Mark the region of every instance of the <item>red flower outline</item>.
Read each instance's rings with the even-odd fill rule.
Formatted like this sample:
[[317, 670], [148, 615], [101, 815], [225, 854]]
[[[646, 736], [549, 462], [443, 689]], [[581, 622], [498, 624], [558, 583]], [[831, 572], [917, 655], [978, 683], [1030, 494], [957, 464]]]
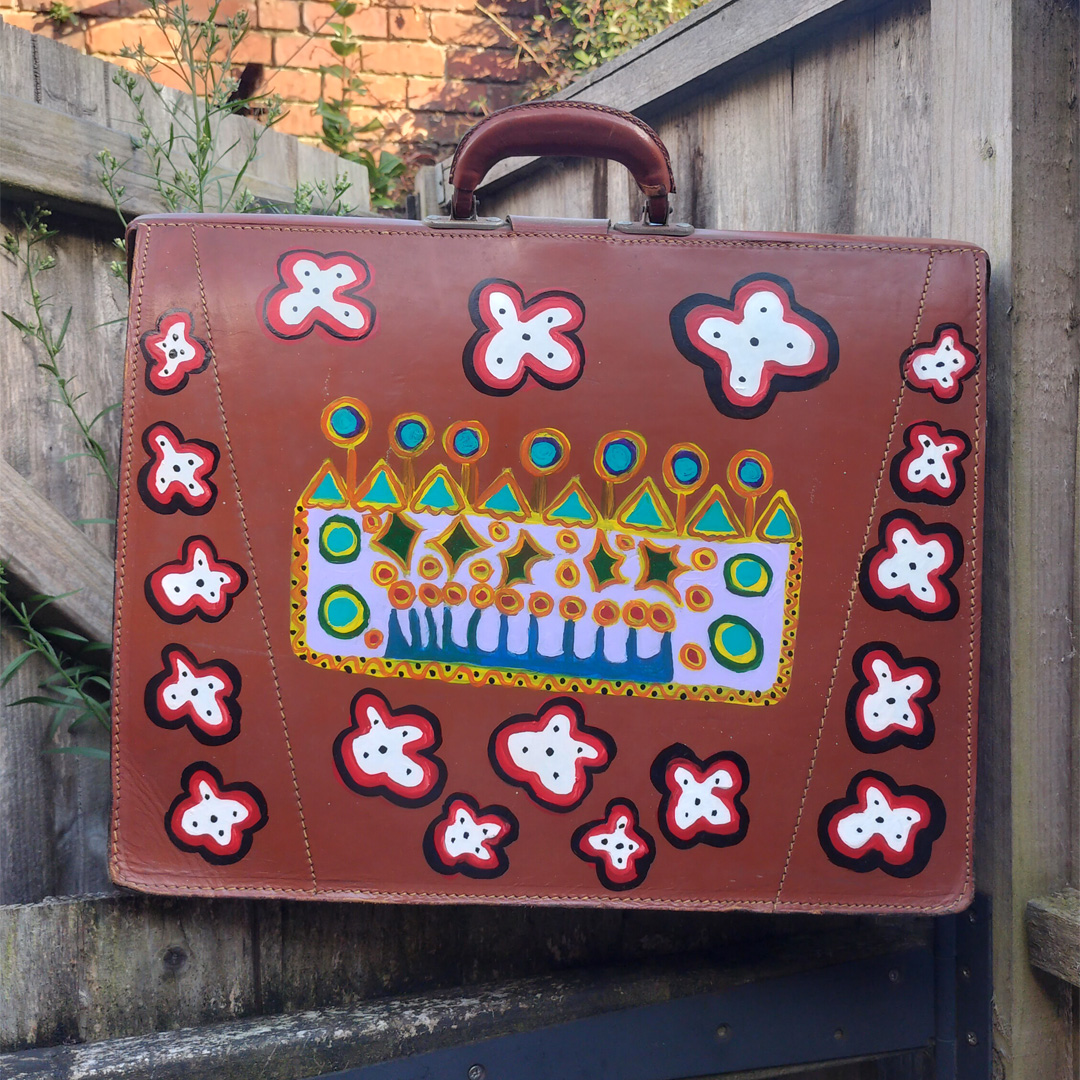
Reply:
[[[544, 703], [536, 714], [519, 714], [511, 717], [494, 729], [489, 741], [488, 754], [494, 771], [509, 784], [523, 788], [530, 797], [540, 805], [557, 812], [567, 812], [579, 806], [592, 790], [593, 774], [604, 771], [616, 756], [615, 742], [607, 732], [585, 724], [583, 707], [570, 697], [556, 697]], [[541, 734], [561, 716], [567, 717], [568, 730], [556, 732], [562, 737], [592, 749], [596, 756], [587, 760], [580, 756], [573, 758], [574, 784], [568, 793], [559, 793], [546, 786], [539, 771], [530, 770], [514, 760], [511, 754], [509, 740], [512, 735], [525, 732]]]
[[[937, 664], [925, 657], [905, 658], [895, 646], [885, 641], [872, 641], [857, 650], [852, 661], [852, 667], [857, 679], [848, 696], [846, 707], [846, 722], [850, 738], [857, 748], [866, 753], [880, 753], [901, 745], [922, 750], [932, 742], [935, 732], [933, 715], [928, 705], [938, 696], [940, 688], [940, 670]], [[876, 731], [867, 721], [866, 711], [874, 697], [880, 693], [885, 682], [873, 668], [884, 664], [889, 684], [898, 683], [915, 674], [922, 680], [922, 688], [907, 695], [902, 688], [895, 693], [904, 696], [913, 721], [909, 728], [893, 722]]]
[[[702, 761], [685, 744], [675, 743], [663, 750], [654, 761], [650, 771], [652, 783], [662, 795], [658, 811], [658, 821], [665, 838], [677, 848], [688, 849], [701, 842], [716, 847], [732, 846], [744, 840], [749, 826], [749, 815], [741, 799], [749, 784], [749, 771], [745, 759], [735, 752], [719, 752]], [[710, 774], [722, 765], [734, 781], [730, 789], [711, 788], [710, 793], [722, 802], [729, 815], [728, 822], [711, 824], [706, 820], [694, 820], [688, 828], [680, 826], [676, 818], [683, 787], [678, 774], [681, 769], [689, 773], [690, 784], [704, 785]]]
[[[677, 304], [670, 314], [670, 328], [676, 347], [685, 358], [702, 369], [707, 391], [715, 407], [724, 414], [741, 419], [749, 419], [760, 415], [770, 408], [777, 393], [808, 390], [827, 380], [838, 365], [839, 347], [835, 332], [823, 317], [797, 303], [791, 283], [780, 276], [768, 273], [756, 273], [743, 278], [733, 286], [730, 300], [705, 293], [694, 294]], [[762, 291], [770, 292], [781, 304], [783, 322], [795, 324], [810, 337], [813, 347], [811, 354], [801, 365], [789, 366], [768, 357], [762, 363], [758, 386], [753, 394], [737, 395], [730, 391], [733, 363], [728, 352], [702, 339], [699, 332], [706, 319], [717, 318], [738, 327], [745, 321], [748, 302], [754, 294]], [[753, 337], [749, 344], [757, 345]]]
[[[951, 579], [964, 558], [963, 540], [955, 527], [943, 521], [926, 525], [917, 515], [905, 510], [894, 510], [884, 516], [879, 527], [879, 544], [864, 555], [859, 574], [861, 590], [866, 601], [881, 610], [899, 610], [925, 620], [942, 620], [954, 617], [959, 607], [959, 595]], [[901, 560], [901, 548], [913, 544], [911, 557], [918, 563], [926, 546], [932, 542], [938, 542], [944, 550], [942, 564], [934, 566], [928, 563], [925, 573], [925, 586], [919, 581], [917, 593], [914, 583], [902, 581], [895, 587], [885, 585], [879, 576], [883, 573], [891, 576], [901, 572], [908, 573], [903, 564], [907, 559], [907, 552]], [[889, 570], [884, 567], [892, 560], [897, 560], [897, 570]], [[921, 594], [923, 587], [932, 591], [928, 597]], [[932, 552], [926, 552], [927, 559], [934, 559]], [[920, 573], [917, 565], [912, 574]]]
[[[156, 513], [171, 514], [179, 510], [191, 516], [204, 515], [212, 508], [217, 496], [217, 487], [209, 478], [215, 471], [220, 459], [219, 450], [214, 444], [197, 439], [186, 440], [179, 429], [167, 422], [158, 422], [147, 428], [142, 435], [142, 443], [150, 458], [139, 472], [137, 486], [145, 504]], [[163, 490], [158, 487], [156, 474], [164, 465], [169, 452], [176, 456], [196, 457], [199, 461], [190, 472], [190, 483], [196, 484], [196, 492], [191, 492], [187, 476], [182, 472], [175, 475], [167, 474], [168, 484]]]
[[[956, 430], [944, 430], [933, 421], [922, 421], [908, 427], [904, 433], [905, 448], [893, 458], [890, 471], [891, 480], [896, 493], [906, 501], [923, 502], [938, 505], [949, 505], [955, 502], [965, 488], [965, 473], [960, 463], [971, 452], [971, 442], [963, 432]], [[931, 447], [938, 452], [926, 463], [934, 465], [934, 469], [922, 469], [923, 476], [913, 481], [910, 475], [911, 469]], [[939, 465], [946, 473], [946, 481], [942, 482], [936, 470]], [[923, 439], [931, 443], [929, 447], [923, 445]], [[947, 447], [950, 442], [956, 445], [951, 448]]]
[[[585, 319], [585, 307], [580, 298], [569, 292], [552, 290], [535, 294], [526, 302], [522, 288], [509, 280], [492, 278], [479, 282], [469, 297], [469, 310], [476, 332], [466, 345], [463, 354], [463, 365], [466, 376], [475, 388], [484, 394], [506, 396], [519, 390], [530, 376], [546, 388], [556, 390], [567, 389], [579, 380], [584, 370], [585, 350], [577, 334]], [[491, 311], [490, 296], [496, 290], [506, 292], [514, 309], [514, 321], [520, 326], [526, 319], [530, 323], [551, 309], [564, 308], [570, 312], [570, 322], [549, 330], [544, 326], [532, 329], [530, 335], [537, 333], [550, 336], [551, 341], [569, 352], [570, 364], [564, 371], [545, 364], [546, 358], [526, 350], [519, 362], [519, 372], [512, 382], [496, 379], [492, 375], [486, 352], [504, 329]]]
[[[454, 793], [445, 800], [441, 815], [431, 822], [425, 834], [423, 848], [428, 864], [438, 873], [448, 875], [459, 873], [478, 879], [489, 879], [505, 874], [509, 864], [505, 848], [518, 838], [518, 821], [508, 808], [500, 805], [492, 805], [481, 809], [476, 799], [465, 793]], [[490, 833], [476, 839], [477, 845], [489, 854], [490, 858], [482, 859], [473, 850], [456, 854], [449, 851], [447, 835], [456, 822], [458, 829], [472, 826], [491, 829]], [[461, 816], [466, 815], [468, 820], [461, 822]], [[468, 836], [469, 843], [474, 837]]]
[[[446, 766], [435, 754], [442, 741], [439, 721], [433, 713], [417, 705], [410, 705], [393, 710], [386, 697], [377, 690], [367, 688], [358, 692], [351, 701], [351, 724], [336, 737], [333, 749], [334, 758], [339, 775], [351, 789], [362, 795], [382, 796], [399, 805], [413, 807], [424, 805], [437, 799], [445, 784]], [[401, 753], [410, 763], [409, 768], [420, 769], [423, 777], [421, 785], [410, 788], [397, 781], [385, 770], [366, 773], [360, 768], [355, 751], [356, 743], [372, 732], [374, 725], [368, 714], [368, 709], [375, 712], [378, 723], [390, 733], [402, 728], [417, 727], [420, 735], [410, 740], [402, 736]], [[391, 723], [395, 718], [407, 722]]]
[[[196, 337], [193, 331], [193, 317], [190, 312], [178, 308], [169, 310], [158, 319], [155, 329], [144, 333], [140, 339], [140, 345], [146, 364], [144, 374], [146, 385], [152, 392], [162, 395], [171, 394], [183, 389], [191, 375], [200, 373], [208, 367], [211, 357], [209, 346], [203, 339]], [[183, 341], [192, 347], [193, 354], [190, 358], [182, 360], [167, 374], [164, 370], [174, 358], [168, 356], [167, 340], [177, 325], [181, 325]]]
[[[917, 344], [903, 353], [900, 362], [903, 375], [912, 390], [922, 393], [931, 393], [938, 401], [949, 403], [959, 400], [963, 390], [963, 382], [975, 373], [979, 365], [980, 359], [978, 349], [964, 341], [961, 327], [953, 323], [939, 324], [935, 329], [932, 342]], [[921, 371], [916, 370], [924, 358], [934, 356], [940, 348], [950, 355], [957, 352], [962, 360], [960, 365], [946, 371], [947, 358], [935, 359], [933, 365]], [[936, 379], [930, 371], [940, 369], [941, 375]]]
[[[894, 877], [907, 878], [920, 873], [929, 862], [933, 844], [944, 831], [946, 816], [944, 805], [939, 797], [929, 789], [915, 785], [902, 787], [884, 773], [867, 770], [855, 776], [850, 783], [845, 797], [831, 802], [822, 809], [818, 824], [819, 841], [826, 855], [834, 864], [861, 873], [879, 869]], [[900, 849], [890, 846], [883, 831], [890, 826], [888, 815], [909, 810], [918, 819], [911, 823], [906, 837], [900, 832], [894, 836], [905, 841]], [[857, 848], [846, 841], [840, 831], [847, 822], [849, 831], [856, 818], [860, 819], [861, 828], [871, 830], [864, 845]], [[877, 803], [872, 814], [870, 802]], [[902, 821], [900, 828], [910, 823]]]
[[[181, 779], [182, 792], [172, 803], [165, 815], [165, 830], [171, 841], [183, 851], [199, 854], [204, 860], [217, 865], [227, 865], [241, 860], [250, 849], [254, 833], [264, 827], [268, 819], [267, 805], [262, 793], [252, 783], [242, 782], [226, 785], [220, 772], [208, 762], [198, 761], [186, 768]], [[238, 803], [248, 816], [239, 823], [222, 822], [229, 825], [228, 837], [222, 841], [203, 833], [193, 833], [184, 826], [184, 816], [202, 804], [219, 799]]]
[[[645, 879], [656, 852], [655, 842], [652, 836], [641, 827], [637, 808], [629, 799], [615, 798], [608, 803], [603, 819], [586, 822], [575, 831], [571, 840], [571, 850], [582, 860], [593, 863], [601, 885], [612, 891], [625, 891], [639, 886]], [[625, 856], [627, 865], [620, 867], [616, 864], [615, 844], [603, 844], [603, 840], [614, 838], [616, 834], [624, 836], [638, 845], [637, 850]], [[596, 847], [591, 844], [593, 840], [597, 841]], [[598, 851], [602, 844], [605, 850]]]
[[[208, 538], [200, 535], [188, 537], [184, 542], [177, 562], [166, 563], [156, 569], [147, 577], [144, 590], [148, 603], [162, 619], [174, 623], [185, 623], [197, 615], [207, 621], [216, 622], [223, 618], [230, 609], [234, 598], [246, 587], [248, 580], [245, 570], [237, 564], [226, 560], [218, 560], [214, 546]], [[169, 575], [194, 573], [200, 560], [205, 564], [197, 568], [222, 578], [217, 584], [218, 598], [212, 599], [196, 592], [177, 604], [170, 597], [165, 580]], [[173, 592], [180, 591], [173, 582]]]
[[[277, 262], [278, 283], [268, 291], [262, 305], [263, 317], [268, 330], [277, 337], [289, 340], [305, 337], [318, 327], [334, 338], [347, 341], [359, 341], [370, 335], [375, 328], [376, 312], [372, 303], [359, 295], [371, 283], [371, 273], [366, 261], [349, 252], [324, 253], [297, 248], [283, 253]], [[355, 309], [359, 314], [360, 325], [351, 327], [316, 301], [298, 324], [291, 324], [282, 317], [282, 306], [289, 297], [306, 290], [297, 273], [297, 264], [302, 260], [311, 261], [319, 273], [330, 273], [338, 264], [344, 264], [356, 275], [353, 282], [333, 287], [330, 294], [331, 301]]]
[[[219, 659], [201, 665], [188, 649], [176, 643], [171, 643], [162, 650], [161, 658], [165, 668], [148, 682], [144, 695], [144, 705], [151, 722], [171, 730], [187, 726], [194, 737], [206, 745], [219, 745], [234, 739], [240, 732], [241, 708], [238, 699], [242, 683], [239, 671], [229, 662]], [[222, 724], [209, 723], [205, 715], [200, 716], [196, 701], [189, 696], [177, 706], [170, 705], [172, 687], [184, 683], [183, 671], [185, 667], [193, 679], [215, 678], [223, 684], [211, 694], [215, 710], [225, 719]]]

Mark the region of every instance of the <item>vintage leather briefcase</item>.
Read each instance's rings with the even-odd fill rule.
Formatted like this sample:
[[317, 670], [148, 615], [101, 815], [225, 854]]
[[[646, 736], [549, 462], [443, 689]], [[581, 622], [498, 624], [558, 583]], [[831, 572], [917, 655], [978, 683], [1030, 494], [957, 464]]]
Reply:
[[[582, 103], [551, 103], [497, 112], [466, 136], [455, 159], [453, 217], [424, 222], [266, 216], [141, 218], [130, 231], [132, 272], [116, 593], [113, 876], [120, 885], [184, 894], [786, 910], [949, 911], [970, 900], [978, 672], [987, 259], [975, 246], [939, 241], [710, 232], [667, 223], [671, 167], [657, 135], [634, 117]], [[473, 192], [492, 162], [516, 153], [601, 154], [628, 165], [647, 198], [641, 223], [476, 218]]]

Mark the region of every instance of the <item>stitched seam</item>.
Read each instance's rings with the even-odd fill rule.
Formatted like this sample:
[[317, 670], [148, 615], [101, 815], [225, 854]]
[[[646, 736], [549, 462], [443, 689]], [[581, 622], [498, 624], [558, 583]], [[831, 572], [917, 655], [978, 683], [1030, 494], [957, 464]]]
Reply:
[[277, 701], [280, 714], [294, 792], [297, 804], [306, 855], [314, 891], [318, 891], [308, 832], [298, 782], [296, 768], [278, 676], [267, 624], [257, 569], [255, 565], [244, 504], [224, 406], [217, 357], [213, 350], [213, 338], [202, 272], [195, 226], [191, 223], [190, 229], [203, 316], [206, 325], [207, 341], [213, 357], [214, 381], [218, 406], [236, 492], [236, 498], [241, 520], [247, 556], [252, 569], [252, 578]]
[[975, 687], [974, 668], [976, 625], [976, 597], [977, 587], [975, 559], [978, 548], [978, 528], [980, 461], [981, 382], [988, 362], [982, 339], [982, 277], [978, 252], [973, 254], [976, 294], [976, 347], [982, 359], [982, 365], [974, 380], [974, 414], [972, 486], [972, 520], [971, 583], [969, 607], [970, 623], [967, 704], [966, 779], [965, 850], [965, 881], [972, 881], [973, 815], [973, 748], [975, 719], [973, 708]]
[[[449, 900], [470, 903], [497, 902], [579, 902], [592, 904], [601, 901], [607, 906], [729, 909], [774, 911], [809, 908], [826, 911], [846, 910], [905, 911], [924, 914], [956, 908], [957, 899], [953, 898], [928, 907], [918, 904], [874, 903], [840, 903], [828, 901], [785, 901], [751, 900], [661, 899], [646, 897], [618, 896], [611, 894], [560, 894], [548, 893], [526, 894], [489, 894], [428, 891], [389, 891], [337, 888], [304, 889], [275, 886], [194, 886], [163, 884], [151, 880], [145, 884], [155, 892], [177, 892], [188, 896], [237, 893], [304, 898], [317, 894], [321, 899], [336, 896], [362, 900]], [[137, 884], [132, 878], [126, 884]]]
[[[800, 829], [810, 786], [827, 718], [858, 590], [859, 570], [876, 515], [883, 480], [887, 469], [896, 427], [905, 395], [906, 381], [901, 371], [901, 383], [880, 466], [870, 510], [849, 594], [845, 619], [815, 741], [808, 773], [795, 824], [774, 902], [779, 902], [786, 879], [798, 833]], [[932, 252], [929, 259], [912, 336], [912, 348], [916, 345], [925, 307], [935, 256]]]
[[[695, 240], [690, 238], [609, 236], [594, 233], [578, 234], [559, 232], [490, 232], [480, 233], [467, 230], [457, 233], [446, 230], [415, 231], [406, 229], [380, 230], [354, 226], [349, 229], [324, 225], [248, 225], [223, 222], [200, 222], [201, 229], [237, 229], [247, 231], [261, 231], [341, 234], [346, 231], [353, 231], [361, 235], [398, 236], [430, 240], [484, 241], [545, 238], [637, 245], [662, 244], [681, 246], [853, 251], [875, 251], [905, 254], [972, 254], [972, 247], [941, 248], [841, 242], [814, 244], [799, 242], [773, 241]], [[156, 227], [189, 227], [189, 221], [156, 221]]]
[[119, 845], [121, 788], [120, 739], [122, 667], [121, 654], [123, 650], [121, 634], [125, 594], [124, 590], [131, 486], [130, 481], [134, 451], [134, 419], [136, 391], [140, 360], [139, 343], [146, 264], [150, 245], [151, 228], [148, 224], [143, 237], [134, 318], [129, 320], [127, 354], [130, 358], [127, 415], [126, 451], [120, 488], [122, 505], [118, 505], [118, 516], [122, 522], [118, 544], [118, 564], [115, 589], [115, 613], [112, 704], [111, 710], [113, 791], [112, 830], [110, 845], [110, 861], [114, 870], [119, 868], [121, 858]]

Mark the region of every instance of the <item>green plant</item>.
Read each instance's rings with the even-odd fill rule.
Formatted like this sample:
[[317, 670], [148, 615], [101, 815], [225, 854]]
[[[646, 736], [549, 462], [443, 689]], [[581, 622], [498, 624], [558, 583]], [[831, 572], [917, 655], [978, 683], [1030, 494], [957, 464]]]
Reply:
[[78, 455], [92, 459], [112, 486], [117, 486], [116, 472], [110, 462], [108, 450], [95, 438], [94, 429], [110, 412], [119, 407], [119, 402], [108, 406], [87, 421], [80, 410], [79, 403], [85, 395], [74, 391], [75, 376], [63, 374], [58, 363], [71, 319], [72, 310], [69, 306], [57, 331], [48, 315], [54, 298], [42, 294], [39, 285], [40, 275], [52, 269], [56, 264], [55, 256], [40, 247], [57, 235], [57, 230], [48, 228], [49, 210], [37, 204], [29, 214], [20, 208], [18, 214], [23, 227], [21, 237], [10, 233], [5, 234], [2, 245], [5, 252], [21, 266], [27, 284], [28, 298], [26, 303], [32, 314], [21, 318], [4, 309], [3, 316], [45, 355], [37, 365], [50, 376], [62, 404], [74, 421], [80, 433], [83, 449]]
[[573, 79], [615, 57], [687, 15], [706, 0], [548, 0], [546, 11], [535, 16], [530, 27], [520, 34], [495, 12], [478, 3], [477, 9], [498, 25], [505, 35], [518, 46], [519, 55], [527, 56], [541, 72], [531, 83], [529, 97], [541, 97], [558, 91]]
[[337, 176], [331, 185], [324, 180], [312, 182], [302, 181], [296, 187], [294, 192], [293, 207], [296, 213], [335, 216], [347, 216], [355, 211], [355, 206], [345, 202], [345, 197], [352, 186], [352, 181], [343, 176]]
[[58, 27], [63, 27], [67, 25], [76, 26], [78, 22], [78, 17], [74, 9], [67, 3], [62, 0], [53, 0], [44, 17]]
[[[218, 25], [216, 19], [222, 0], [212, 1], [205, 21], [192, 19], [186, 0], [168, 4], [165, 0], [146, 0], [153, 20], [168, 41], [172, 59], [160, 61], [149, 56], [142, 43], [122, 53], [148, 81], [143, 84], [131, 71], [118, 71], [112, 79], [133, 104], [138, 134], [132, 138], [133, 149], [142, 151], [149, 163], [151, 180], [168, 211], [215, 212], [250, 210], [256, 201], [244, 183], [247, 170], [257, 155], [260, 138], [284, 115], [280, 98], [273, 96], [240, 97], [239, 80], [234, 73], [234, 54], [250, 29], [245, 11]], [[101, 179], [125, 228], [128, 220], [122, 205], [126, 189], [118, 177], [125, 164], [106, 149], [97, 156], [103, 168]], [[256, 111], [262, 123], [250, 125], [250, 138], [246, 141], [238, 134], [230, 139], [222, 136], [222, 123], [234, 115]], [[159, 66], [169, 71], [185, 90], [185, 95], [173, 94], [152, 79]], [[147, 108], [147, 91], [155, 98], [155, 109]]]
[[397, 201], [397, 187], [406, 169], [405, 162], [397, 155], [381, 149], [376, 159], [374, 150], [363, 144], [361, 136], [383, 128], [383, 124], [376, 118], [361, 126], [352, 120], [352, 109], [367, 90], [354, 64], [361, 45], [346, 21], [358, 9], [355, 0], [334, 0], [333, 11], [340, 21], [328, 23], [332, 34], [329, 43], [340, 63], [319, 67], [325, 81], [336, 80], [340, 85], [340, 95], [336, 97], [327, 96], [325, 89], [315, 110], [322, 123], [322, 142], [329, 149], [343, 158], [363, 165], [367, 168], [373, 209], [393, 207]]
[[[109, 696], [111, 687], [107, 666], [110, 644], [91, 641], [84, 636], [58, 626], [39, 627], [42, 613], [61, 596], [32, 596], [25, 603], [10, 596], [6, 574], [0, 564], [0, 610], [18, 626], [26, 645], [26, 649], [8, 663], [0, 675], [0, 688], [6, 687], [25, 663], [35, 656], [43, 659], [52, 671], [38, 686], [41, 694], [24, 696], [8, 704], [12, 705], [37, 704], [52, 707], [53, 714], [48, 733], [49, 739], [53, 739], [63, 724], [72, 734], [88, 724], [110, 730]], [[46, 752], [78, 754], [108, 760], [108, 751], [89, 746], [75, 745], [64, 747], [49, 746]]]

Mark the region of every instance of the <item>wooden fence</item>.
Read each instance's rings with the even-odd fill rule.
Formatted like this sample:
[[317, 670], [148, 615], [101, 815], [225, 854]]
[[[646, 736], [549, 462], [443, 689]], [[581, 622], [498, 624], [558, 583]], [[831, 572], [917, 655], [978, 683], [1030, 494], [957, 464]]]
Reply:
[[[990, 254], [989, 437], [976, 883], [994, 899], [996, 1049], [1006, 1076], [1041, 1078], [1074, 1075], [1077, 1041], [1075, 1008], [1080, 927], [1080, 664], [1076, 629], [1080, 624], [1080, 503], [1077, 498], [1078, 381], [1080, 377], [1080, 133], [1077, 125], [1078, 11], [1069, 0], [733, 0], [709, 4], [675, 26], [574, 84], [560, 95], [630, 110], [654, 125], [671, 152], [678, 190], [674, 219], [709, 228], [938, 237], [977, 242]], [[496, 165], [479, 194], [482, 213], [638, 219], [640, 198], [626, 169], [601, 161], [512, 160]], [[431, 213], [445, 198], [448, 162], [430, 171], [421, 189]], [[1059, 913], [1052, 962], [1043, 947], [1051, 910]], [[1066, 976], [1071, 986], [1044, 978], [1044, 969]]]
[[[1034, 1080], [1067, 1075], [1075, 1036], [1075, 896], [1061, 891], [1077, 884], [1077, 663], [1072, 636], [1077, 610], [1077, 226], [1076, 0], [715, 0], [688, 19], [570, 87], [564, 94], [632, 110], [656, 125], [672, 152], [679, 188], [677, 217], [708, 227], [945, 236], [982, 243], [993, 258], [988, 532], [978, 882], [994, 896], [997, 1051], [1005, 1076]], [[759, 972], [813, 963], [931, 937], [930, 921], [621, 912], [172, 900], [113, 895], [105, 873], [106, 770], [95, 761], [43, 753], [46, 711], [31, 705], [5, 711], [0, 728], [0, 917], [0, 1049], [90, 1042], [49, 1052], [54, 1068], [101, 1076], [109, 1053], [92, 1042], [222, 1020], [580, 969], [585, 983], [516, 984], [498, 1002], [551, 994], [552, 1009], [518, 1012], [458, 993], [389, 1014], [371, 1007], [313, 1019], [306, 1032], [261, 1030], [250, 1064], [239, 1065], [212, 1039], [199, 1068], [190, 1041], [153, 1044], [177, 1075], [295, 1076], [356, 1062], [689, 992], [667, 968], [642, 976], [645, 962], [703, 963], [708, 986], [733, 979], [730, 956], [752, 950]], [[12, 227], [12, 196], [45, 195], [62, 214], [52, 292], [76, 309], [63, 361], [78, 372], [91, 414], [120, 396], [121, 332], [124, 294], [107, 275], [112, 226], [87, 153], [106, 145], [127, 158], [126, 115], [104, 64], [5, 27], [0, 36], [2, 218]], [[74, 436], [12, 327], [0, 327], [4, 394], [0, 553], [22, 585], [44, 591], [84, 590], [62, 605], [67, 620], [101, 638], [109, 635], [109, 527], [70, 522], [113, 515], [108, 485], [89, 477]], [[492, 172], [481, 212], [627, 218], [640, 212], [623, 169], [608, 164], [511, 162]], [[285, 202], [295, 179], [326, 175], [335, 160], [270, 136], [252, 186]], [[1033, 974], [1023, 931], [1028, 900], [1059, 893], [1031, 910], [1040, 964], [1068, 981]], [[443, 197], [446, 165], [427, 171], [419, 185], [429, 213]], [[0, 262], [5, 309], [21, 291], [12, 267]], [[43, 671], [28, 664], [10, 696], [32, 692]], [[910, 1056], [900, 1076], [921, 1075]], [[829, 1076], [871, 1076], [848, 1067]]]

